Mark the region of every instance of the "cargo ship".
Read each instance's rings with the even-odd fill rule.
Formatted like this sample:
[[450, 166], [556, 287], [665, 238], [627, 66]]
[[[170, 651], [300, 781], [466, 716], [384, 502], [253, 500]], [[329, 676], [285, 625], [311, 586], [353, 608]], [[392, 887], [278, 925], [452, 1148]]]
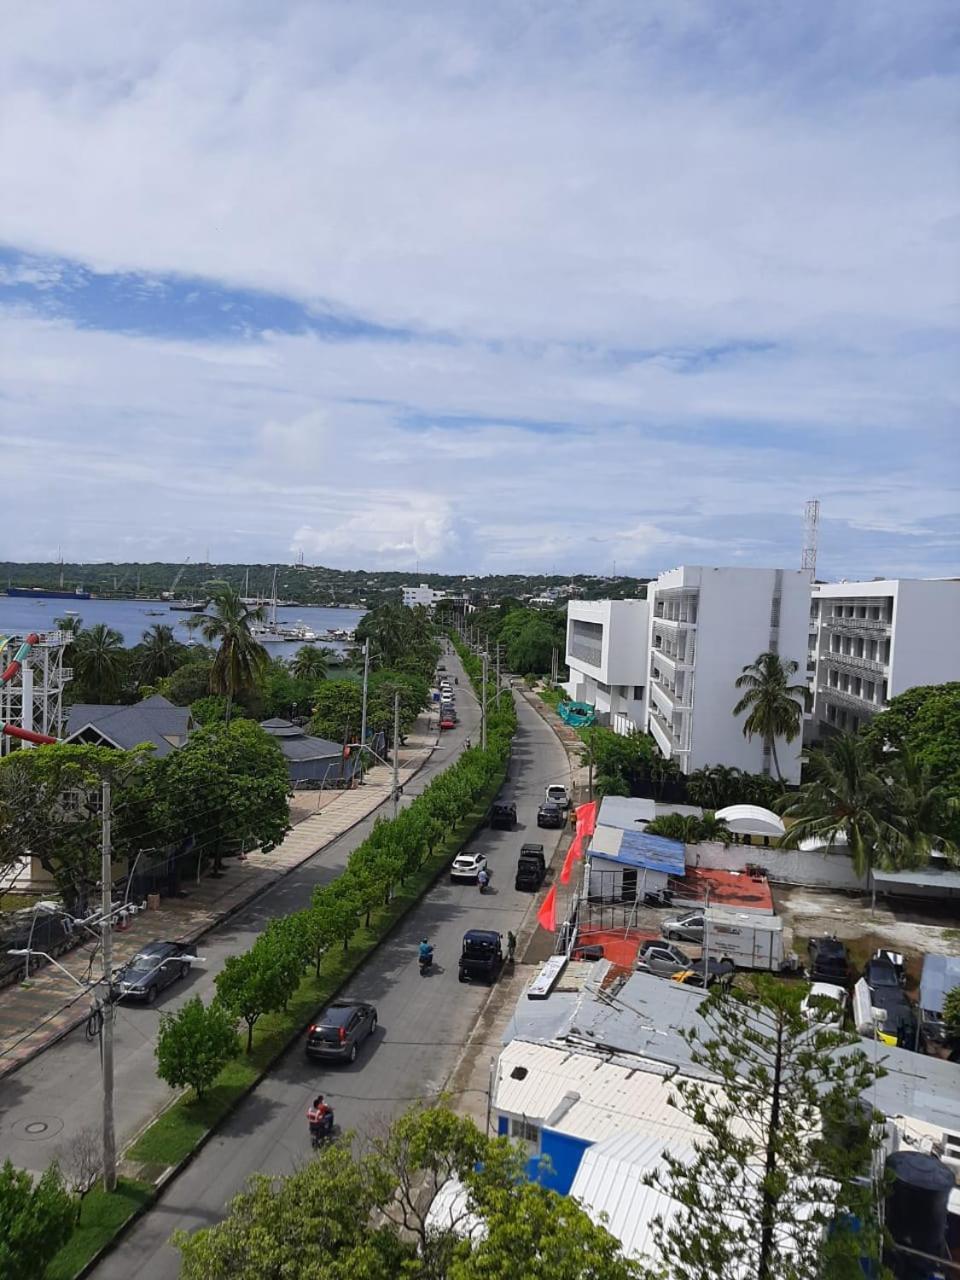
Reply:
[[20, 598], [43, 599], [58, 599], [87, 600], [91, 599], [91, 593], [78, 588], [73, 590], [61, 589], [52, 589], [37, 587], [15, 587], [9, 586], [6, 590], [7, 596]]

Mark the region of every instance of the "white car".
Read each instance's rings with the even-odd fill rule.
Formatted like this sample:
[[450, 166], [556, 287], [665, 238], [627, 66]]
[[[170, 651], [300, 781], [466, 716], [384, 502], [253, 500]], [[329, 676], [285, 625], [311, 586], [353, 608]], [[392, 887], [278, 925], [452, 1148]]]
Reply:
[[830, 1027], [842, 1027], [846, 1008], [847, 994], [844, 988], [835, 984], [815, 982], [804, 999], [801, 1008], [808, 1021]]
[[551, 784], [546, 787], [545, 792], [545, 802], [555, 804], [566, 810], [570, 805], [570, 798], [564, 785], [558, 784]]
[[474, 853], [465, 851], [455, 857], [450, 870], [451, 881], [462, 880], [476, 881], [481, 870], [486, 869], [487, 865], [486, 857], [481, 853]]

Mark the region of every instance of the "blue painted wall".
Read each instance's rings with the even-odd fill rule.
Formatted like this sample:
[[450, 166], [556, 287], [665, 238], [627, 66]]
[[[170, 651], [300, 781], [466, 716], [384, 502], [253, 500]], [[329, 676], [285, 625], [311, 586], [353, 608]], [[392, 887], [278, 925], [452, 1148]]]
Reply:
[[[543, 1185], [564, 1195], [569, 1193], [584, 1153], [591, 1144], [588, 1140], [545, 1129], [543, 1129], [541, 1144], [541, 1156], [532, 1158], [527, 1165], [527, 1176], [532, 1181], [539, 1181]], [[543, 1157], [549, 1158], [549, 1168], [541, 1169], [540, 1161]]]

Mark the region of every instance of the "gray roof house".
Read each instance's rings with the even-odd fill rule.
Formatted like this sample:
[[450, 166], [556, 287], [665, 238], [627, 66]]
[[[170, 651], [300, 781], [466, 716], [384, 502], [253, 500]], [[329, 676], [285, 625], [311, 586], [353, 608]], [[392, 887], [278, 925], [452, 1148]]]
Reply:
[[308, 734], [302, 727], [280, 717], [261, 722], [261, 727], [275, 739], [285, 758], [291, 782], [312, 783], [330, 785], [340, 780], [349, 781], [352, 777], [357, 761], [356, 752], [344, 759], [342, 744]]
[[189, 709], [176, 706], [163, 696], [158, 694], [131, 705], [95, 704], [76, 704], [70, 708], [63, 741], [82, 744], [108, 746], [127, 750], [145, 742], [153, 744], [155, 757], [164, 756], [185, 744], [190, 733], [195, 726]]

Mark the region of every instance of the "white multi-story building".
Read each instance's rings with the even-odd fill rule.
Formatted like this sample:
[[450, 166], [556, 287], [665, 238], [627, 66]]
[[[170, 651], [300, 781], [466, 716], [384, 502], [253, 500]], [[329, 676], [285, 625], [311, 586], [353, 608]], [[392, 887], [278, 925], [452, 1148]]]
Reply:
[[567, 612], [566, 662], [571, 675], [565, 686], [572, 699], [595, 706], [599, 722], [623, 734], [644, 729], [645, 687], [647, 681], [649, 632], [649, 606], [647, 600], [570, 601]]
[[[675, 760], [684, 774], [705, 766], [721, 764], [756, 773], [773, 771], [772, 755], [758, 735], [748, 740], [742, 733], [743, 716], [734, 717], [731, 711], [741, 695], [734, 684], [744, 667], [769, 650], [798, 663], [797, 684], [805, 681], [811, 586], [809, 572], [773, 569], [684, 566], [662, 574], [647, 587], [650, 608], [649, 677], [646, 726], [665, 756]], [[799, 782], [802, 745], [800, 735], [791, 744], [777, 740], [776, 757], [784, 780]]]
[[960, 581], [954, 579], [900, 580], [815, 584], [811, 601], [809, 667], [814, 694], [813, 737], [834, 731], [854, 731], [885, 707], [890, 699], [912, 687], [960, 680]]
[[405, 586], [401, 588], [402, 596], [402, 604], [407, 607], [415, 607], [420, 606], [432, 609], [438, 601], [445, 599], [445, 592], [441, 590], [436, 590], [424, 583], [417, 586]]

